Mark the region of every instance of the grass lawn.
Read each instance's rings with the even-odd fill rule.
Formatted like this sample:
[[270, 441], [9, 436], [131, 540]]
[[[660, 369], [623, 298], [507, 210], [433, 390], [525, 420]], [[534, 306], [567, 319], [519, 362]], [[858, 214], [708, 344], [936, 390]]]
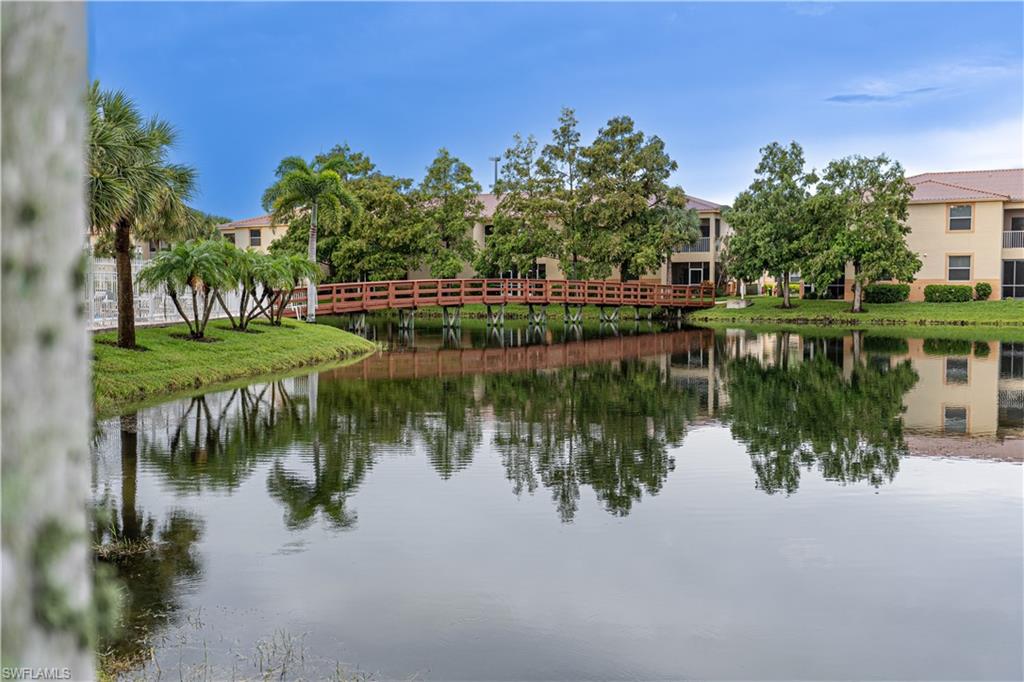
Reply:
[[126, 350], [115, 347], [116, 332], [100, 332], [93, 336], [93, 394], [95, 411], [101, 416], [114, 414], [131, 405], [236, 379], [281, 372], [299, 367], [339, 360], [373, 351], [377, 346], [370, 341], [328, 325], [314, 325], [285, 320], [280, 328], [256, 321], [250, 326], [254, 333], [235, 332], [226, 321], [214, 321], [209, 324], [206, 334], [213, 342], [198, 342], [172, 336], [188, 333], [184, 325], [137, 329], [137, 343], [146, 350]]
[[724, 304], [690, 314], [689, 319], [696, 322], [758, 324], [837, 324], [849, 326], [934, 325], [963, 325], [993, 327], [1024, 326], [1024, 300], [975, 301], [964, 303], [944, 303], [908, 302], [889, 304], [864, 304], [865, 313], [850, 313], [850, 303], [844, 301], [795, 299], [793, 308], [781, 309], [781, 299], [774, 297], [752, 298], [753, 305], [742, 309], [727, 309]]

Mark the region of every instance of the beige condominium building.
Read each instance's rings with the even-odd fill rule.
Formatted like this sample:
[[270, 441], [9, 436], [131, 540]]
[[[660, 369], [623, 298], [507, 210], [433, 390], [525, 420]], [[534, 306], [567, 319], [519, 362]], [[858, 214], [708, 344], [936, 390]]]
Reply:
[[[926, 173], [907, 177], [914, 189], [909, 208], [907, 244], [921, 258], [922, 266], [911, 286], [910, 301], [924, 300], [924, 288], [930, 284], [964, 284], [972, 286], [979, 282], [988, 282], [992, 287], [992, 298], [1024, 298], [1024, 169], [1011, 169]], [[848, 300], [852, 299], [852, 266], [848, 266], [845, 276], [831, 286], [830, 291], [835, 298], [841, 293]]]
[[270, 214], [253, 217], [222, 224], [217, 227], [225, 239], [241, 248], [249, 248], [266, 253], [271, 243], [282, 236], [287, 232], [288, 226], [280, 224], [272, 224]]

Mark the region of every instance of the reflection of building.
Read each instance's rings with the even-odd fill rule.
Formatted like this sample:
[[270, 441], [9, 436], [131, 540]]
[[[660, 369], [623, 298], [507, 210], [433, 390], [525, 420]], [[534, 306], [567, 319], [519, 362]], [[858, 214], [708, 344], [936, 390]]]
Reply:
[[[796, 364], [822, 355], [842, 370], [843, 376], [849, 379], [857, 361], [883, 371], [909, 359], [919, 377], [903, 398], [903, 419], [908, 443], [914, 453], [986, 457], [1019, 461], [1024, 458], [1024, 343], [976, 342], [957, 339], [906, 339], [854, 332], [832, 337], [811, 337], [785, 332], [762, 334], [741, 330], [729, 330], [718, 345], [718, 355], [736, 359], [751, 356], [764, 367]], [[711, 371], [721, 373], [721, 358], [711, 354], [711, 365], [718, 358], [719, 366]], [[728, 404], [729, 397], [722, 394], [715, 405]]]
[[1008, 343], [999, 343], [998, 411], [998, 424], [1001, 429], [1015, 429], [1019, 431], [1024, 429], [1024, 342]]
[[919, 376], [918, 383], [908, 393], [905, 400], [905, 422], [909, 430], [948, 434], [995, 434], [998, 429], [998, 358], [990, 351], [999, 344], [960, 342], [950, 342], [946, 348], [932, 348], [928, 340], [910, 339], [908, 354], [912, 359]]

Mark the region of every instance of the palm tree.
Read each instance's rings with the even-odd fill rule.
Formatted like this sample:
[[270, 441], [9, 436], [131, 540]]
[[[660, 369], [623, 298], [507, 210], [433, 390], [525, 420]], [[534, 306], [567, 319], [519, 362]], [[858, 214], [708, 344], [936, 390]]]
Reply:
[[185, 205], [194, 190], [196, 173], [190, 166], [168, 163], [168, 153], [176, 139], [176, 133], [169, 124], [155, 117], [145, 122], [135, 103], [121, 91], [102, 91], [96, 81], [89, 90], [88, 179], [89, 217], [91, 230], [103, 234], [112, 232], [116, 262], [118, 297], [118, 346], [126, 348], [135, 347], [134, 304], [131, 267], [131, 237], [168, 238], [187, 236], [197, 228], [196, 213]]
[[[346, 208], [356, 216], [362, 211], [359, 202], [346, 186], [339, 171], [343, 172], [349, 162], [342, 156], [331, 156], [315, 159], [311, 165], [299, 157], [292, 156], [282, 160], [275, 174], [278, 179], [263, 195], [264, 208], [272, 212], [272, 222], [277, 223], [292, 219], [297, 213], [309, 211], [310, 222], [307, 257], [311, 263], [317, 264], [317, 234], [319, 213], [322, 211], [338, 215]], [[316, 303], [317, 298], [315, 281], [310, 277], [307, 287], [307, 321], [315, 321]]]
[[[219, 290], [225, 286], [231, 286], [233, 277], [219, 240], [199, 241], [190, 240], [176, 245], [170, 250], [159, 253], [137, 274], [140, 287], [151, 290], [164, 285], [176, 309], [189, 328], [190, 338], [202, 340], [215, 300], [219, 299]], [[184, 294], [191, 294], [192, 314], [191, 319], [183, 308], [179, 297]]]

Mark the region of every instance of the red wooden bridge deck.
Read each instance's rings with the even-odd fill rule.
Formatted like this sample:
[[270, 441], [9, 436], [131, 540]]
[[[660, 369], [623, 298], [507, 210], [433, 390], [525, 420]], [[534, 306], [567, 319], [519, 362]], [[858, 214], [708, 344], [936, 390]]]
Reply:
[[[698, 285], [667, 285], [634, 281], [624, 282], [596, 280], [466, 279], [426, 279], [324, 284], [318, 286], [316, 315], [361, 313], [390, 309], [414, 309], [434, 306], [457, 307], [469, 304], [501, 305], [508, 304], [546, 305], [550, 304], [653, 307], [672, 309], [695, 309], [712, 307], [715, 302], [714, 286], [709, 283]], [[305, 309], [307, 296], [305, 287], [295, 290], [291, 305]]]

